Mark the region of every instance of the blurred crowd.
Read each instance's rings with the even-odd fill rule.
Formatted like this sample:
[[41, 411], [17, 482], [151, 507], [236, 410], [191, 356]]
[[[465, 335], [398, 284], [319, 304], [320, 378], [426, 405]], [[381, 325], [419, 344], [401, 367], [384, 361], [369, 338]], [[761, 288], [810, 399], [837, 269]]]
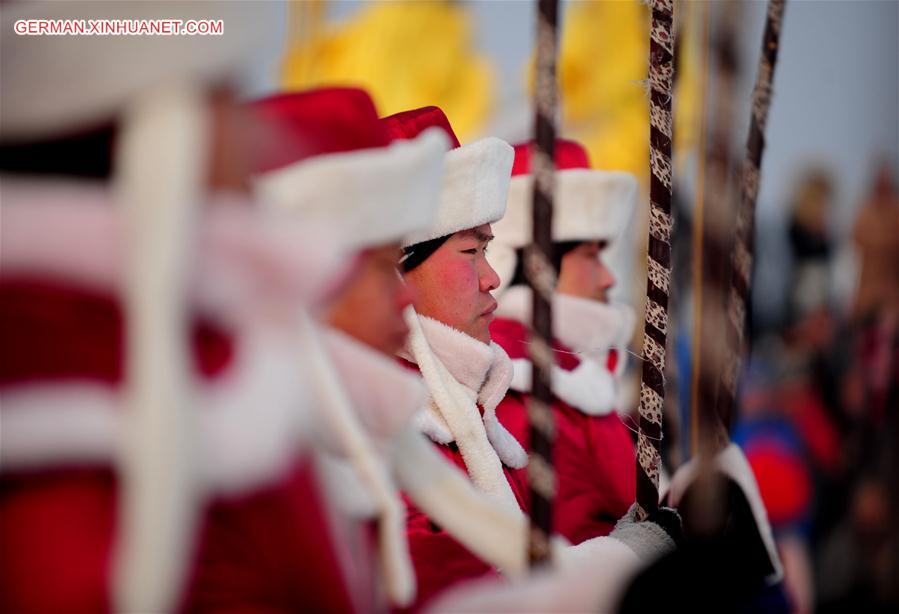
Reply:
[[[794, 594], [807, 611], [882, 610], [895, 599], [896, 530], [895, 525], [897, 462], [895, 454], [897, 408], [899, 404], [899, 300], [899, 196], [888, 162], [872, 167], [869, 195], [859, 206], [848, 245], [841, 245], [832, 233], [833, 185], [840, 175], [813, 168], [798, 180], [787, 231], [791, 262], [788, 300], [776, 324], [756, 328], [751, 363], [744, 376], [741, 411], [733, 437], [745, 450], [756, 475], [782, 554]], [[836, 256], [846, 247], [853, 260], [848, 272]], [[849, 276], [848, 296], [839, 297], [840, 275]]]

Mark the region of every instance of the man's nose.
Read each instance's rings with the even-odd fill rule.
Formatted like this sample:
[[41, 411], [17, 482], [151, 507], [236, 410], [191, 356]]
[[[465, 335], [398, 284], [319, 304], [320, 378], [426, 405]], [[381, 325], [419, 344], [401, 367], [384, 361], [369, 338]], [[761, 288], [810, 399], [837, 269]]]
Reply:
[[486, 258], [483, 258], [480, 268], [479, 275], [480, 292], [489, 292], [496, 289], [500, 284], [500, 280], [499, 276], [489, 263]]
[[601, 284], [603, 290], [608, 290], [614, 287], [617, 282], [617, 278], [608, 266], [603, 263], [602, 265]]

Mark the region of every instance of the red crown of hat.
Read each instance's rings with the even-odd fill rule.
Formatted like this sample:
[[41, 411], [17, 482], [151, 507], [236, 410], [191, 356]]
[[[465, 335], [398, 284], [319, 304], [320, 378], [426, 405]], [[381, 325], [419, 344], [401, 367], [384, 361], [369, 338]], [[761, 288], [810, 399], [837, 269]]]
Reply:
[[325, 88], [311, 91], [276, 95], [252, 104], [251, 108], [276, 136], [261, 153], [256, 165], [258, 175], [256, 184], [261, 200], [340, 228], [350, 247], [361, 248], [402, 240], [408, 235], [426, 228], [434, 218], [447, 143], [443, 135], [434, 130], [394, 144], [386, 126], [379, 118], [373, 101], [365, 91], [353, 88]]
[[453, 149], [459, 148], [461, 145], [448, 119], [443, 111], [435, 106], [429, 106], [393, 114], [383, 118], [382, 122], [391, 139], [398, 140], [415, 138], [426, 129], [436, 127], [442, 129], [448, 136]]
[[446, 236], [462, 230], [497, 221], [504, 215], [514, 152], [509, 144], [499, 139], [490, 137], [462, 146], [444, 112], [436, 106], [428, 106], [387, 116], [382, 121], [390, 137], [395, 140], [411, 139], [426, 130], [437, 128], [445, 133], [454, 148], [445, 155], [445, 171], [439, 206], [434, 224], [426, 231], [414, 234], [406, 240], [406, 245]]
[[[557, 139], [555, 143], [555, 161], [557, 170], [580, 169], [590, 169], [591, 167], [587, 150], [580, 144], [571, 140]], [[530, 174], [533, 142], [519, 144], [514, 146], [515, 156], [511, 176], [526, 175]]]
[[251, 103], [251, 110], [282, 137], [276, 140], [273, 147], [264, 151], [257, 162], [257, 172], [267, 172], [318, 155], [340, 153], [387, 146], [391, 140], [385, 127], [380, 121], [373, 101], [364, 90], [352, 88], [325, 88], [309, 91], [280, 94]]

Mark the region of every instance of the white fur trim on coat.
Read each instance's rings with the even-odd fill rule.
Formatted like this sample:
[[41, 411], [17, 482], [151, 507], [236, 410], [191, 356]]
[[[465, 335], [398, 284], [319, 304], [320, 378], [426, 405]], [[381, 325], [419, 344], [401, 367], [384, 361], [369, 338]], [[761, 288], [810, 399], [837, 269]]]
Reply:
[[[584, 354], [597, 359], [604, 359], [609, 349], [625, 347], [633, 333], [635, 318], [633, 309], [624, 304], [609, 304], [555, 292], [553, 296], [553, 334], [559, 341], [579, 354]], [[495, 316], [513, 319], [530, 327], [532, 304], [532, 290], [525, 286], [513, 286], [499, 296]]]
[[[589, 415], [606, 415], [615, 410], [618, 404], [620, 384], [618, 379], [623, 372], [626, 355], [624, 345], [631, 334], [634, 320], [633, 311], [625, 305], [612, 305], [556, 293], [553, 304], [554, 313], [553, 326], [556, 338], [579, 354], [580, 364], [573, 370], [566, 370], [554, 365], [552, 376], [553, 392], [569, 405]], [[507, 290], [500, 298], [496, 314], [529, 325], [531, 318], [531, 289], [521, 286], [516, 286]], [[522, 392], [530, 393], [532, 382], [532, 363], [527, 359], [513, 359], [514, 376], [510, 388]], [[612, 347], [619, 350], [620, 355], [614, 374], [606, 368], [607, 354]]]
[[511, 361], [503, 349], [495, 343], [484, 344], [432, 318], [421, 317], [421, 327], [432, 351], [466, 393], [468, 397], [483, 409], [482, 419], [489, 441], [505, 465], [515, 468], [523, 468], [527, 462], [527, 456], [520, 444], [502, 425], [496, 417], [495, 409], [505, 396], [513, 377]]
[[[222, 375], [208, 383], [196, 386], [195, 402], [198, 424], [197, 452], [193, 455], [202, 489], [209, 493], [239, 494], [269, 484], [278, 479], [302, 451], [304, 438], [311, 423], [307, 390], [296, 378], [296, 350], [279, 335], [237, 339], [235, 360]], [[12, 386], [3, 390], [0, 414], [0, 472], [42, 469], [69, 465], [115, 464], [122, 446], [125, 412], [121, 390], [91, 381], [67, 382], [49, 380], [38, 383]]]
[[419, 376], [399, 365], [392, 359], [334, 328], [326, 328], [323, 340], [333, 364], [345, 386], [355, 412], [366, 432], [376, 445], [378, 450], [384, 450], [388, 444], [401, 430], [405, 429], [419, 411], [428, 405], [427, 389]]
[[440, 184], [444, 171], [444, 157], [448, 147], [448, 139], [442, 130], [434, 128], [424, 132], [414, 140], [397, 141], [384, 148], [374, 148], [316, 156], [258, 176], [253, 183], [262, 201], [295, 213], [308, 220], [320, 220], [339, 227], [344, 238], [354, 250], [404, 240], [408, 235], [421, 232], [432, 225], [440, 200]]
[[[574, 370], [568, 371], [553, 364], [552, 373], [552, 388], [555, 395], [570, 406], [588, 415], [597, 416], [607, 415], [615, 411], [618, 397], [618, 386], [612, 374], [603, 366], [588, 358], [582, 360]], [[519, 392], [530, 393], [532, 389], [532, 375], [533, 365], [529, 359], [513, 359], [514, 376], [510, 388]]]
[[[492, 348], [434, 320], [418, 316], [410, 306], [405, 313], [410, 329], [407, 349], [408, 355], [419, 367], [432, 398], [432, 410], [441, 416], [453, 440], [457, 443], [470, 477], [478, 489], [510, 509], [518, 509], [517, 503], [502, 468], [501, 455], [507, 461], [523, 467], [527, 461], [527, 455], [512, 435], [496, 422], [508, 438], [490, 439], [486, 422], [477, 406], [478, 392], [491, 369], [494, 357], [499, 357]], [[454, 374], [436, 354], [436, 348], [440, 348], [444, 357], [453, 352], [459, 359], [453, 366], [481, 364], [481, 368], [465, 373], [459, 367]], [[489, 392], [494, 411], [501, 384]], [[505, 379], [507, 387], [512, 375], [509, 363], [507, 372], [497, 375]], [[459, 381], [455, 373], [469, 381], [465, 385]], [[485, 405], [484, 412], [485, 417], [489, 408]], [[471, 382], [475, 382], [475, 389], [470, 388]], [[428, 335], [423, 327], [428, 326]]]
[[489, 137], [449, 151], [445, 157], [445, 171], [436, 218], [428, 229], [413, 233], [403, 242], [405, 246], [448, 235], [484, 224], [497, 222], [505, 213], [511, 170], [514, 158], [514, 150], [509, 144], [495, 137]]
[[[398, 484], [427, 515], [478, 556], [509, 573], [522, 573], [526, 568], [523, 540], [526, 533], [526, 519], [520, 510], [501, 507], [475, 489], [466, 475], [437, 452], [410, 420], [412, 413], [428, 401], [422, 379], [376, 352], [335, 330], [329, 330], [325, 338], [326, 344], [362, 422], [381, 450]], [[320, 454], [318, 459], [330, 493], [348, 511], [358, 518], [372, 517], [378, 512], [374, 500], [359, 482], [358, 475], [349, 463], [330, 454]]]
[[[715, 466], [737, 484], [749, 503], [761, 538], [764, 544], [774, 571], [766, 580], [771, 584], [779, 582], [783, 576], [783, 567], [775, 543], [767, 512], [761, 497], [756, 479], [748, 462], [740, 447], [731, 442], [715, 459]], [[669, 491], [669, 499], [672, 506], [677, 507], [684, 493], [696, 478], [698, 467], [696, 459], [692, 459], [680, 467], [671, 480]]]

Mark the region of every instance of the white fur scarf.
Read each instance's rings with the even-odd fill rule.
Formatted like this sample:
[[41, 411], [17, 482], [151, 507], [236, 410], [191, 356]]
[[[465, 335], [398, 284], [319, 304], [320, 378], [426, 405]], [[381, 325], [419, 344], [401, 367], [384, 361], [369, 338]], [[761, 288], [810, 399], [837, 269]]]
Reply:
[[[496, 418], [495, 409], [506, 393], [512, 378], [512, 366], [507, 354], [496, 344], [487, 345], [435, 320], [420, 316], [410, 307], [405, 314], [410, 330], [405, 356], [417, 364], [429, 389], [432, 404], [415, 418], [419, 428], [433, 440], [442, 444], [457, 443], [470, 477], [477, 488], [492, 498], [517, 511], [518, 506], [502, 469], [503, 463], [512, 468], [521, 468], [527, 465], [527, 454], [518, 442]], [[479, 402], [483, 409], [483, 418], [478, 407]]]
[[[556, 316], [553, 321], [554, 335], [579, 355], [580, 363], [574, 370], [567, 371], [558, 367], [553, 368], [553, 390], [558, 397], [573, 407], [589, 415], [598, 416], [612, 413], [619, 400], [619, 388], [618, 379], [622, 376], [626, 362], [626, 344], [634, 328], [634, 312], [625, 305], [611, 305], [558, 293], [554, 295], [553, 309]], [[508, 289], [499, 300], [496, 315], [529, 324], [531, 320], [531, 289], [520, 286], [515, 286]], [[510, 388], [522, 392], [531, 392], [532, 365], [529, 359], [517, 359], [513, 361], [514, 375]], [[614, 374], [605, 367], [609, 350], [615, 348], [621, 353]]]
[[384, 462], [380, 459], [373, 443], [352, 407], [352, 402], [341, 381], [317, 329], [309, 319], [304, 319], [302, 329], [303, 346], [308, 353], [313, 382], [317, 386], [323, 411], [320, 415], [326, 429], [335, 434], [343, 452], [354, 470], [361, 484], [365, 486], [377, 510], [379, 559], [389, 597], [393, 603], [402, 607], [410, 604], [415, 594], [415, 578], [405, 534], [405, 512]]

